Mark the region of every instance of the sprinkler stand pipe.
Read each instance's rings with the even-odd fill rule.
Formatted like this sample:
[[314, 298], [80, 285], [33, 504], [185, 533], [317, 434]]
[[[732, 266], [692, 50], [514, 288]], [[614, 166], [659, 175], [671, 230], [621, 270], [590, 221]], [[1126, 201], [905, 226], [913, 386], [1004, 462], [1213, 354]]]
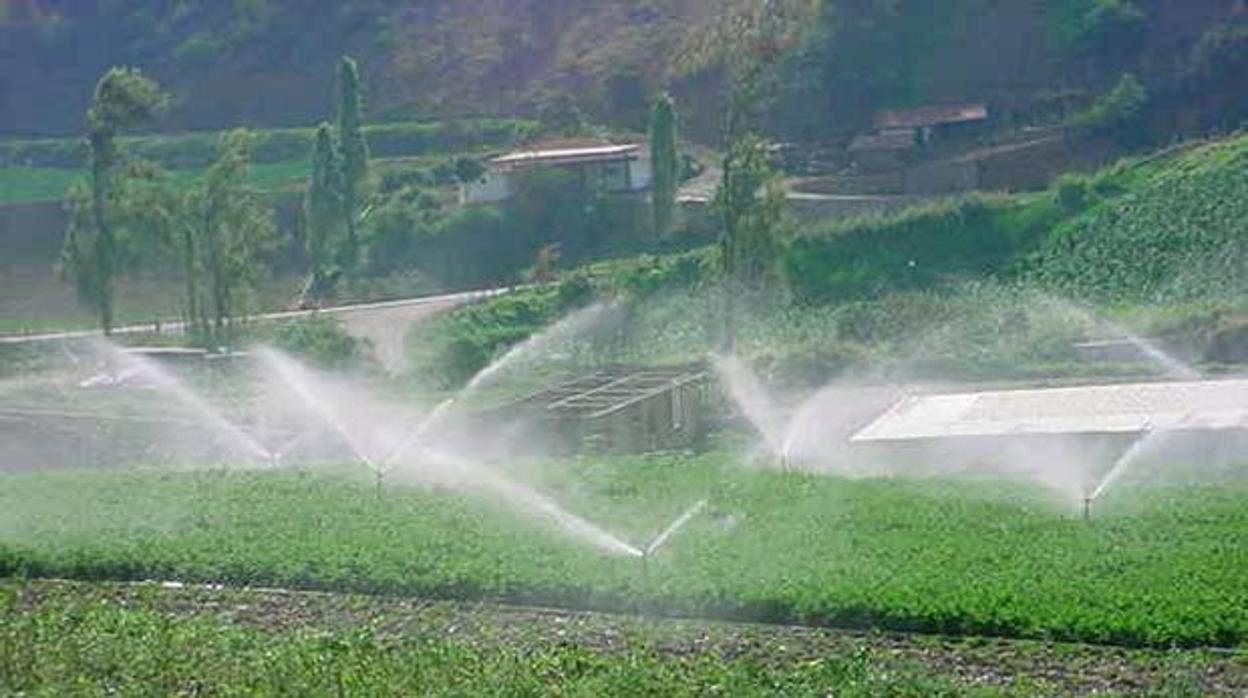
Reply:
[[1084, 521], [1089, 521], [1090, 517], [1091, 507], [1093, 499], [1092, 497], [1083, 497], [1083, 517]]

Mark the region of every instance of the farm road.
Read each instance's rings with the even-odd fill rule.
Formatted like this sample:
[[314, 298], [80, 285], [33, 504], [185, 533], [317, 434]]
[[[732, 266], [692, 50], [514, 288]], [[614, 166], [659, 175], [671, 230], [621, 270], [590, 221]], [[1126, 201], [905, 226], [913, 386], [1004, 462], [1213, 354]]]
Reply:
[[[397, 370], [401, 365], [403, 353], [403, 340], [409, 327], [414, 323], [461, 304], [509, 292], [508, 287], [369, 303], [346, 305], [319, 309], [275, 312], [253, 316], [254, 321], [278, 321], [319, 315], [340, 318], [345, 330], [353, 336], [370, 342], [378, 359], [387, 370]], [[99, 329], [24, 335], [0, 335], [0, 345], [14, 345], [84, 339], [101, 336]], [[147, 323], [122, 327], [112, 330], [114, 335], [161, 333], [179, 334], [185, 330], [185, 322], [171, 322], [162, 324]]]

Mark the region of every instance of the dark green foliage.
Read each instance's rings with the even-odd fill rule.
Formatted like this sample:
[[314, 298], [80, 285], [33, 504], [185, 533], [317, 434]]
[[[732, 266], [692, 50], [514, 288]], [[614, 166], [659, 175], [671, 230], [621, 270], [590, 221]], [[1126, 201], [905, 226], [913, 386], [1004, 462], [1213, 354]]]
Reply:
[[1039, 200], [1028, 203], [998, 197], [973, 195], [950, 202], [906, 210], [899, 214], [852, 220], [798, 236], [787, 248], [784, 259], [785, 274], [794, 293], [805, 301], [842, 301], [877, 296], [895, 290], [925, 288], [970, 278], [994, 277], [1007, 273], [1015, 260], [1039, 243], [1061, 214], [1057, 207]]
[[1248, 24], [1221, 24], [1213, 27], [1203, 35], [1192, 51], [1180, 97], [1186, 107], [1195, 104], [1215, 105], [1212, 118], [1207, 120], [1209, 126], [1228, 130], [1240, 127], [1248, 120], [1248, 90], [1241, 88], [1248, 71]]
[[463, 184], [470, 184], [478, 181], [486, 174], [486, 167], [479, 159], [468, 156], [457, 156], [453, 163], [453, 169], [456, 180]]
[[783, 193], [771, 169], [765, 143], [752, 135], [734, 143], [725, 157], [723, 165], [723, 177], [712, 206], [721, 227], [720, 251], [722, 274], [734, 284], [744, 287], [763, 286], [777, 271], [777, 258], [783, 242], [778, 237], [783, 204]]
[[71, 215], [61, 262], [62, 274], [73, 282], [79, 301], [93, 310], [106, 334], [112, 330], [114, 310], [114, 285], [126, 255], [124, 229], [126, 222], [119, 215], [119, 210], [127, 209], [127, 176], [117, 138], [120, 133], [144, 125], [166, 107], [168, 99], [156, 83], [143, 76], [137, 69], [115, 67], [106, 72], [97, 83], [94, 100], [87, 112], [87, 140], [91, 174], [88, 204], [80, 191], [70, 203]]
[[318, 315], [279, 324], [270, 331], [262, 332], [255, 338], [317, 366], [332, 369], [345, 369], [357, 366], [365, 354], [360, 342], [342, 330], [336, 319]]
[[362, 129], [362, 99], [358, 67], [353, 59], [345, 56], [341, 59], [338, 77], [337, 123], [337, 141], [342, 171], [340, 183], [342, 210], [346, 225], [346, 238], [341, 248], [340, 262], [345, 269], [354, 269], [358, 261], [359, 251], [357, 228], [360, 209], [367, 194], [369, 150], [368, 144]]
[[1145, 142], [1148, 136], [1140, 122], [1140, 118], [1150, 99], [1147, 89], [1133, 74], [1123, 74], [1114, 88], [1102, 95], [1087, 109], [1073, 116], [1072, 123], [1094, 135], [1109, 136], [1126, 145], [1137, 145]]
[[1054, 43], [1063, 49], [1088, 53], [1113, 49], [1115, 45], [1133, 40], [1130, 33], [1140, 31], [1148, 16], [1134, 0], [1056, 0], [1047, 4], [1049, 33]]
[[188, 320], [209, 346], [225, 345], [230, 341], [234, 324], [254, 305], [251, 300], [264, 269], [263, 257], [277, 245], [277, 233], [271, 212], [245, 184], [250, 134], [242, 129], [222, 135], [219, 159], [205, 173], [203, 180], [185, 193], [177, 217], [177, 226], [182, 234], [174, 236], [179, 259], [184, 260], [183, 273], [186, 279]]
[[455, 207], [449, 210], [431, 193], [423, 190], [442, 177], [455, 179], [455, 165], [446, 160], [444, 176], [431, 173], [417, 177], [393, 179], [390, 185], [399, 187], [378, 198], [362, 229], [368, 271], [414, 269], [447, 287], [496, 285], [515, 282], [545, 246], [558, 245], [563, 263], [572, 263], [638, 246], [641, 236], [638, 231], [647, 229], [641, 197], [607, 195], [571, 172], [555, 169], [528, 171], [520, 180], [517, 195], [504, 204]]
[[669, 95], [663, 94], [655, 98], [650, 119], [650, 149], [652, 169], [652, 183], [651, 190], [653, 230], [656, 236], [661, 236], [670, 231], [674, 221], [676, 206], [675, 199], [680, 177], [680, 168], [673, 100]]
[[1058, 178], [1054, 185], [1057, 191], [1058, 201], [1067, 212], [1076, 213], [1084, 209], [1089, 202], [1090, 195], [1088, 178], [1084, 176], [1075, 174], [1066, 174]]
[[363, 230], [361, 242], [364, 250], [363, 268], [370, 273], [382, 274], [403, 268], [427, 266], [429, 261], [420, 259], [429, 249], [428, 240], [440, 234], [443, 217], [440, 203], [435, 196], [417, 187], [408, 186], [391, 193], [379, 204], [374, 207]]
[[521, 342], [573, 310], [588, 303], [592, 298], [592, 290], [584, 280], [572, 279], [555, 285], [524, 289], [444, 315], [416, 328], [409, 342], [410, 363], [418, 369], [420, 379], [436, 388], [447, 389], [461, 386], [491, 361], [516, 343]]
[[339, 157], [329, 125], [324, 123], [318, 128], [316, 143], [311, 153], [312, 175], [304, 203], [305, 236], [304, 245], [309, 261], [311, 276], [310, 294], [314, 299], [331, 294], [333, 279], [337, 274], [332, 252], [340, 242], [343, 231], [342, 171]]

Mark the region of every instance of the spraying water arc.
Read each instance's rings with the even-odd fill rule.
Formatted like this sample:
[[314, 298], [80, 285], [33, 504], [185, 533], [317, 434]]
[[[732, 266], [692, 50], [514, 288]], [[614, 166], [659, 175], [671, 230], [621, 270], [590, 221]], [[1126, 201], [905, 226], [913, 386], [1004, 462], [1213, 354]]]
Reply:
[[98, 344], [110, 360], [124, 367], [126, 371], [148, 377], [161, 389], [166, 391], [214, 429], [218, 433], [228, 438], [230, 444], [237, 450], [252, 458], [262, 461], [270, 461], [273, 455], [253, 437], [236, 424], [225, 417], [218, 410], [197, 394], [178, 377], [154, 361], [126, 350], [112, 343], [102, 341]]
[[697, 502], [685, 511], [644, 548], [644, 555], [648, 557], [656, 553], [682, 528], [694, 517], [702, 511], [707, 506], [707, 500], [703, 499]]

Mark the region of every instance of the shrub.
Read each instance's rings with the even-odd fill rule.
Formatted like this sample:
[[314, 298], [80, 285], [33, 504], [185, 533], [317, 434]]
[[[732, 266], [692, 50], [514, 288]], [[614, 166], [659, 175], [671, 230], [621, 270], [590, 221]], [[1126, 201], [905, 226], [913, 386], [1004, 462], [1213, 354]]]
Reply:
[[277, 325], [268, 339], [275, 347], [326, 368], [343, 368], [353, 365], [364, 357], [364, 349], [360, 341], [344, 332], [334, 318], [315, 315]]
[[1110, 135], [1121, 141], [1128, 143], [1141, 141], [1143, 135], [1137, 120], [1150, 100], [1147, 89], [1133, 74], [1127, 73], [1122, 76], [1114, 88], [1100, 97], [1088, 108], [1076, 114], [1072, 120], [1075, 125], [1094, 135]]
[[1089, 181], [1087, 177], [1074, 174], [1065, 174], [1058, 178], [1055, 185], [1059, 202], [1063, 209], [1072, 213], [1080, 211], [1087, 205], [1089, 197]]

